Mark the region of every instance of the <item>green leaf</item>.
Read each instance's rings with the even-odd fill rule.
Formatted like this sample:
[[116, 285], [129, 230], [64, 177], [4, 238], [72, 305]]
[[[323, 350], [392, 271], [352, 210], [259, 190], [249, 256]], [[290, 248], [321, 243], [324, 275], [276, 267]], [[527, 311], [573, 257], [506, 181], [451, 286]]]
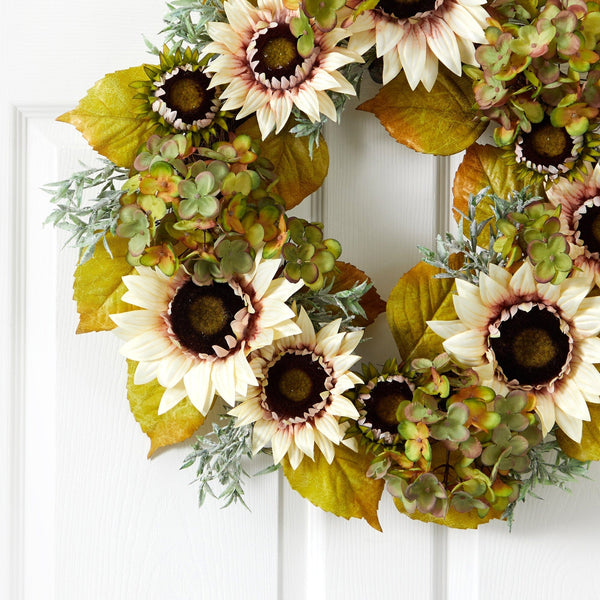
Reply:
[[383, 480], [372, 480], [365, 475], [373, 457], [366, 454], [354, 452], [343, 445], [335, 447], [335, 456], [330, 466], [317, 447], [315, 450], [315, 461], [305, 456], [296, 470], [292, 469], [286, 457], [282, 462], [284, 473], [292, 488], [315, 505], [338, 516], [348, 519], [352, 517], [363, 518], [374, 528], [381, 531], [381, 527], [377, 515], [377, 509], [384, 485]]
[[401, 143], [417, 151], [437, 155], [450, 155], [463, 151], [476, 141], [485, 130], [487, 124], [478, 120], [473, 108], [474, 98], [470, 79], [466, 77], [458, 77], [440, 65], [440, 70], [435, 84], [429, 94], [420, 86], [412, 91], [403, 72], [383, 87], [374, 98], [360, 105], [357, 109], [374, 113], [391, 136]]
[[162, 415], [158, 415], [158, 408], [165, 389], [155, 380], [150, 383], [142, 385], [137, 385], [133, 382], [135, 370], [138, 363], [128, 360], [128, 378], [127, 385], [128, 397], [131, 411], [142, 430], [151, 439], [151, 445], [148, 456], [150, 457], [158, 448], [187, 440], [204, 423], [204, 417], [193, 406], [187, 398], [178, 403], [175, 407]]
[[387, 319], [402, 358], [407, 361], [417, 358], [432, 358], [443, 352], [442, 339], [427, 326], [426, 320], [451, 320], [457, 318], [452, 300], [453, 280], [448, 278], [433, 278], [441, 270], [421, 262], [404, 275], [392, 291], [387, 304]]
[[74, 276], [74, 299], [77, 303], [77, 308], [80, 318], [77, 333], [85, 333], [93, 331], [104, 331], [113, 329], [116, 325], [108, 315], [132, 310], [134, 307], [122, 301], [121, 297], [127, 290], [122, 281], [122, 277], [133, 272], [134, 268], [128, 264], [125, 258], [128, 250], [128, 240], [107, 235], [106, 239], [113, 257], [108, 254], [102, 243], [98, 243], [91, 259], [77, 267]]
[[[327, 146], [324, 139], [320, 138], [318, 147], [313, 148], [312, 160], [309, 153], [308, 137], [295, 137], [287, 128], [276, 136], [272, 133], [261, 144], [260, 156], [270, 160], [279, 179], [273, 190], [282, 197], [288, 210], [297, 205], [321, 186], [327, 174], [329, 165], [329, 155]], [[256, 119], [252, 117], [237, 129], [236, 135], [245, 134], [250, 136], [254, 139], [262, 139]]]
[[134, 99], [135, 91], [129, 84], [147, 79], [143, 66], [139, 66], [109, 74], [95, 84], [88, 92], [75, 109], [60, 116], [59, 121], [70, 123], [78, 129], [93, 148], [118, 166], [130, 168], [134, 161], [138, 149], [150, 136], [155, 126], [149, 119], [138, 116], [137, 111], [140, 105], [140, 100]]

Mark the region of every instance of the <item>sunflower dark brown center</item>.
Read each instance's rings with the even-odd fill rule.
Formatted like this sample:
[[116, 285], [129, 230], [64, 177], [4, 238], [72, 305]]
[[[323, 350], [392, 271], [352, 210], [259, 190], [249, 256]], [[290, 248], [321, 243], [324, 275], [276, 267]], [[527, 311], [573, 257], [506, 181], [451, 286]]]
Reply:
[[586, 213], [582, 214], [577, 224], [577, 229], [580, 234], [580, 238], [590, 253], [600, 252], [600, 207], [593, 206], [586, 209]]
[[208, 89], [210, 81], [201, 71], [185, 71], [181, 70], [173, 76], [165, 80], [162, 88], [165, 92], [163, 98], [168, 108], [177, 111], [177, 116], [187, 123], [206, 118], [206, 114], [211, 110], [214, 97], [213, 91]]
[[268, 30], [265, 34], [258, 36], [256, 43], [257, 52], [254, 60], [258, 60], [258, 64], [255, 68], [255, 72], [264, 73], [269, 77], [274, 77], [278, 78], [292, 76], [295, 72], [297, 66], [302, 65], [304, 60], [297, 51], [296, 45], [297, 41], [290, 31], [287, 24], [281, 24]]
[[377, 384], [371, 392], [370, 398], [365, 401], [365, 406], [367, 413], [366, 419], [374, 428], [384, 432], [397, 433], [398, 420], [396, 414], [399, 404], [406, 400], [412, 400], [413, 393], [405, 382], [391, 381], [385, 381]]
[[320, 393], [325, 390], [325, 383], [328, 376], [326, 372], [318, 361], [313, 361], [311, 355], [298, 355], [289, 353], [284, 355], [270, 367], [268, 374], [268, 384], [265, 389], [267, 409], [278, 415], [280, 419], [287, 419], [297, 417], [303, 417], [310, 408], [322, 402]]
[[498, 328], [500, 333], [499, 338], [490, 338], [489, 343], [504, 374], [508, 380], [517, 380], [519, 384], [535, 386], [548, 383], [560, 374], [568, 359], [570, 348], [569, 338], [560, 328], [560, 321], [557, 315], [550, 311], [535, 306], [528, 312], [520, 310], [510, 319], [501, 323]]
[[424, 13], [435, 9], [436, 0], [381, 0], [377, 6], [380, 9], [387, 14], [395, 17], [399, 19], [408, 18], [414, 16], [419, 13]]
[[530, 133], [522, 133], [522, 144], [523, 154], [525, 158], [538, 165], [557, 167], [570, 157], [573, 146], [573, 141], [564, 128], [555, 128], [549, 123], [544, 122], [539, 125], [535, 125]]
[[191, 279], [179, 289], [172, 301], [170, 310], [171, 314], [171, 328], [182, 346], [195, 353], [213, 354], [212, 345], [218, 345], [227, 349], [225, 337], [233, 334], [230, 324], [233, 320], [236, 313], [245, 306], [242, 298], [235, 294], [234, 290], [226, 283], [214, 283], [209, 286], [197, 286]]

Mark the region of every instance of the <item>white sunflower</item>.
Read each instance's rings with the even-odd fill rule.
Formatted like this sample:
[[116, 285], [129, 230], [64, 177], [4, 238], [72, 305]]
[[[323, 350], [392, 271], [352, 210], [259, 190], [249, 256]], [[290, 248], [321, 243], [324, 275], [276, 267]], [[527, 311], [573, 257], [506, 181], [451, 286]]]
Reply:
[[585, 163], [585, 170], [586, 174], [581, 181], [576, 180], [570, 181], [564, 178], [558, 179], [547, 191], [548, 200], [555, 206], [562, 205], [561, 213], [559, 217], [561, 224], [561, 231], [566, 237], [569, 244], [569, 254], [573, 260], [574, 265], [593, 277], [596, 285], [600, 285], [600, 167], [597, 163], [593, 169], [591, 163]]
[[238, 120], [255, 112], [263, 139], [275, 128], [277, 134], [285, 125], [294, 105], [313, 122], [319, 120], [322, 114], [335, 121], [337, 117], [336, 109], [327, 91], [355, 95], [355, 89], [336, 69], [353, 62], [362, 62], [362, 58], [356, 53], [336, 45], [349, 34], [345, 29], [336, 28], [326, 34], [314, 26], [314, 49], [306, 59], [298, 53], [296, 46], [297, 41], [290, 31], [289, 22], [299, 11], [286, 8], [281, 0], [258, 0], [256, 7], [245, 0], [228, 0], [223, 4], [229, 23], [208, 23], [207, 30], [213, 41], [204, 48], [203, 55], [218, 55], [204, 70], [214, 73], [209, 87], [228, 84], [220, 99], [227, 99], [222, 106], [223, 111], [241, 109], [237, 115]]
[[117, 325], [116, 333], [126, 341], [120, 353], [138, 363], [134, 378], [134, 384], [144, 384], [156, 379], [165, 389], [158, 411], [159, 415], [167, 412], [187, 396], [196, 409], [206, 416], [217, 394], [232, 406], [237, 394], [245, 395], [248, 386], [257, 383], [246, 356], [253, 350], [272, 344], [276, 339], [296, 333], [300, 330], [293, 320], [295, 313], [284, 303], [302, 284], [293, 284], [282, 278], [273, 279], [280, 264], [280, 260], [261, 260], [260, 252], [251, 273], [223, 282], [198, 285], [182, 267], [171, 279], [155, 269], [139, 267], [136, 275], [125, 276], [123, 280], [128, 290], [123, 296], [123, 300], [142, 309], [110, 316]]
[[483, 6], [487, 0], [381, 0], [375, 9], [367, 10], [360, 14], [349, 28], [351, 35], [347, 48], [362, 55], [375, 44], [377, 57], [383, 57], [383, 84], [393, 80], [403, 69], [412, 90], [421, 82], [427, 91], [431, 90], [437, 78], [439, 61], [455, 74], [461, 76], [463, 63], [477, 66], [474, 44], [486, 43], [484, 32], [488, 15]]
[[340, 319], [328, 324], [316, 333], [306, 312], [302, 308], [296, 321], [301, 333], [275, 341], [273, 345], [252, 353], [250, 364], [258, 381], [257, 385], [249, 388], [246, 399], [229, 413], [237, 418], [236, 426], [254, 423], [252, 444], [254, 454], [270, 443], [275, 464], [279, 463], [287, 453], [292, 468], [297, 469], [305, 454], [314, 460], [314, 444], [318, 446], [329, 464], [334, 459], [334, 446], [342, 442], [356, 450], [356, 440], [343, 440], [349, 423], [340, 423], [340, 417], [358, 418], [359, 414], [354, 404], [342, 394], [363, 381], [349, 370], [360, 357], [352, 354], [362, 336], [362, 331], [339, 333]]
[[514, 275], [496, 265], [490, 265], [489, 275], [481, 274], [479, 286], [456, 279], [457, 293], [454, 297], [454, 305], [459, 319], [454, 321], [434, 321], [427, 323], [444, 341], [444, 348], [456, 361], [477, 371], [482, 385], [491, 387], [503, 396], [512, 389], [526, 390], [536, 397], [536, 409], [541, 421], [544, 435], [556, 424], [572, 439], [579, 442], [582, 434], [582, 421], [591, 419], [586, 402], [600, 403], [600, 374], [592, 364], [600, 362], [600, 339], [596, 337], [600, 329], [600, 297], [587, 297], [592, 282], [587, 276], [567, 279], [560, 285], [542, 284], [535, 281], [532, 266], [526, 261]]

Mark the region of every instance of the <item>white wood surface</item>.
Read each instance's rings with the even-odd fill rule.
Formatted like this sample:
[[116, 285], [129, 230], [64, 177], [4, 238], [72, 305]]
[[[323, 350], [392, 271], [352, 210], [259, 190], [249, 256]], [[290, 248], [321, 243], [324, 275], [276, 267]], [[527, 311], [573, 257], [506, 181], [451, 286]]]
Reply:
[[[12, 600], [148, 599], [349, 600], [394, 596], [426, 600], [599, 597], [594, 582], [599, 557], [596, 540], [600, 526], [600, 468], [592, 467], [589, 480], [574, 483], [572, 495], [553, 489], [519, 509], [512, 534], [503, 523], [493, 523], [476, 532], [457, 532], [409, 520], [397, 513], [386, 497], [381, 512], [383, 535], [362, 522], [339, 519], [318, 510], [291, 491], [281, 476], [253, 478], [246, 487], [251, 513], [237, 506], [223, 511], [213, 502], [198, 510], [191, 472], [178, 470], [188, 448], [185, 444], [163, 451], [150, 462], [145, 458], [149, 444], [130, 414], [124, 388], [125, 368], [111, 334], [74, 335], [76, 316], [71, 287], [76, 252], [60, 249], [64, 236], [41, 224], [49, 211], [48, 199], [39, 186], [64, 177], [94, 155], [71, 127], [54, 122], [54, 117], [73, 106], [91, 85], [105, 73], [148, 61], [141, 34], [157, 43], [164, 7], [162, 0], [47, 3], [41, 0], [18, 3], [2, 0], [0, 19], [3, 66], [0, 90], [3, 176], [0, 245], [7, 265], [0, 290], [0, 324], [4, 333], [0, 377], [0, 597]], [[348, 110], [340, 128], [328, 127], [327, 136], [331, 157], [330, 177], [314, 201], [301, 206], [302, 214], [324, 220], [327, 234], [342, 241], [345, 259], [366, 270], [386, 297], [399, 277], [419, 259], [415, 244], [429, 244], [448, 221], [449, 172], [456, 161], [438, 160], [412, 152], [391, 140], [372, 115]], [[381, 316], [363, 348], [364, 357], [377, 363], [394, 354], [394, 345]]]

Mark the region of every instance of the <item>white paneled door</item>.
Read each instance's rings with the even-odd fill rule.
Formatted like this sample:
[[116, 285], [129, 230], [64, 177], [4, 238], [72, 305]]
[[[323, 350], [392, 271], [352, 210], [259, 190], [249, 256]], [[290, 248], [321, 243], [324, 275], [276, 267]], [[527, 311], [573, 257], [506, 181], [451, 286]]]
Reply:
[[[65, 237], [42, 224], [49, 211], [48, 198], [40, 188], [45, 183], [63, 178], [95, 155], [72, 128], [53, 119], [75, 105], [89, 87], [105, 73], [150, 61], [141, 34], [158, 44], [164, 7], [162, 0], [25, 1], [3, 0], [0, 21], [3, 65], [1, 75], [2, 158], [0, 239], [4, 268], [0, 293], [3, 340], [0, 379], [0, 598], [14, 600], [200, 599], [205, 600], [328, 600], [397, 597], [424, 600], [599, 598], [594, 581], [600, 555], [596, 539], [600, 532], [600, 468], [590, 469], [590, 480], [574, 483], [572, 495], [554, 489], [519, 509], [512, 534], [504, 523], [490, 523], [479, 531], [457, 532], [413, 521], [397, 513], [387, 497], [382, 502], [382, 534], [362, 522], [339, 519], [315, 508], [290, 490], [281, 475], [261, 476], [247, 482], [247, 501], [252, 511], [236, 506], [223, 511], [212, 501], [199, 510], [191, 472], [178, 470], [188, 447], [169, 448], [147, 461], [148, 442], [130, 414], [124, 390], [125, 366], [111, 333], [75, 336], [76, 312], [71, 296], [75, 251], [61, 249]], [[349, 109], [340, 125], [326, 131], [331, 157], [330, 174], [322, 190], [300, 208], [303, 215], [324, 221], [327, 234], [342, 241], [345, 259], [366, 270], [386, 297], [399, 277], [418, 260], [417, 244], [428, 245], [448, 224], [450, 175], [454, 162], [416, 154], [394, 142], [371, 115]], [[376, 363], [395, 353], [392, 339], [381, 316], [363, 349], [364, 357]]]

